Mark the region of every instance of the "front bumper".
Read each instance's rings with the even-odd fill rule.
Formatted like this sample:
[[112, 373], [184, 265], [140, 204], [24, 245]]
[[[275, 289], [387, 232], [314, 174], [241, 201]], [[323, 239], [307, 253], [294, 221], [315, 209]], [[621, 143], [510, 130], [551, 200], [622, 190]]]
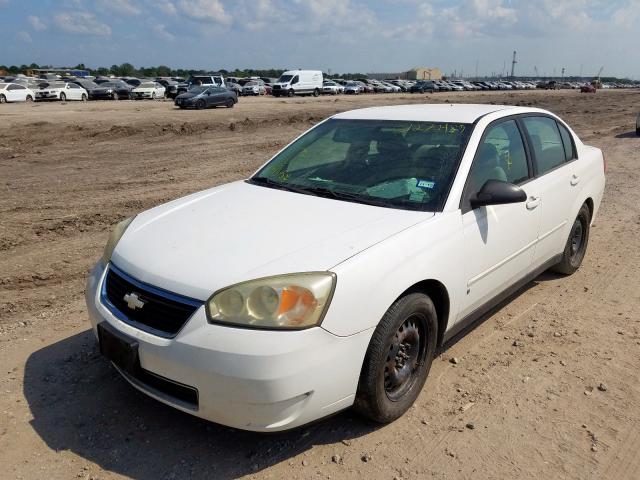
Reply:
[[142, 331], [119, 319], [100, 301], [100, 293], [106, 270], [99, 262], [89, 276], [85, 294], [91, 324], [96, 335], [98, 323], [106, 322], [120, 332], [138, 341], [140, 366], [147, 372], [198, 390], [198, 405], [189, 405], [122, 372], [124, 377], [136, 388], [164, 403], [210, 421], [241, 429], [266, 432], [290, 429], [342, 410], [353, 404], [361, 367], [373, 328], [344, 338], [334, 335], [319, 327], [300, 331], [264, 331], [212, 325], [207, 322], [204, 307], [199, 308], [174, 338], [164, 338]]

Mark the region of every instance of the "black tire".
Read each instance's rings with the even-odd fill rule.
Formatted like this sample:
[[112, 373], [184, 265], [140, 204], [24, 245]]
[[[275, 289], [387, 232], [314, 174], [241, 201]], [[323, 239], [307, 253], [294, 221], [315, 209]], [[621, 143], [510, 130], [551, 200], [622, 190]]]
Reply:
[[640, 128], [636, 128], [636, 135], [640, 136]]
[[571, 228], [569, 236], [563, 252], [562, 259], [559, 263], [550, 268], [552, 271], [566, 275], [570, 275], [578, 270], [584, 258], [588, 244], [590, 228], [591, 215], [587, 205], [583, 204]]
[[288, 96], [291, 97], [293, 97], [295, 93], [293, 89], [290, 89], [288, 92]]
[[233, 108], [235, 104], [236, 103], [232, 100], [234, 99], [228, 99], [225, 104], [227, 108]]
[[116, 100], [116, 102], [120, 98], [117, 92], [113, 92], [112, 96], [112, 100]]
[[196, 109], [200, 110], [205, 108], [206, 106], [205, 102], [202, 100], [198, 100], [195, 105]]
[[411, 293], [400, 298], [388, 309], [375, 331], [369, 344], [360, 376], [354, 407], [355, 411], [368, 419], [381, 423], [388, 423], [402, 416], [412, 405], [422, 390], [431, 366], [435, 352], [438, 326], [436, 310], [430, 298], [422, 293]]
[[33, 97], [31, 95], [27, 95], [26, 98], [26, 102], [33, 102]]
[[65, 102], [66, 100], [66, 95], [64, 93], [60, 93], [60, 94], [59, 98], [61, 102]]
[[152, 93], [151, 99], [154, 100], [156, 99], [156, 94], [157, 93], [153, 92]]
[[320, 94], [318, 89], [316, 89], [318, 88], [314, 89], [313, 94], [314, 97], [318, 97], [319, 95]]
[[88, 99], [86, 94], [82, 94], [81, 97], [81, 101], [86, 102]]
[[0, 95], [0, 104], [3, 104], [7, 102], [5, 95], [1, 94]]

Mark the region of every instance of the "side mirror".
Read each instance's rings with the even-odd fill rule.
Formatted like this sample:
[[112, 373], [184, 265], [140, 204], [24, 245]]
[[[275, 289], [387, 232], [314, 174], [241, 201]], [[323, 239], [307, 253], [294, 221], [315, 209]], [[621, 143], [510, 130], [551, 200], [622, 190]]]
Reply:
[[475, 209], [479, 207], [491, 205], [518, 203], [526, 201], [527, 197], [526, 193], [519, 187], [511, 183], [495, 180], [488, 180], [476, 195], [472, 196], [470, 200], [471, 207]]

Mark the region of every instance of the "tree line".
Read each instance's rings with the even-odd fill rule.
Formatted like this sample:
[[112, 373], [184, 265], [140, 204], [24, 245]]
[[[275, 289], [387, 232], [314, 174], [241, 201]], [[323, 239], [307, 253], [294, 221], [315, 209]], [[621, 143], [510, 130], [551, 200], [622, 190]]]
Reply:
[[[162, 65], [150, 67], [136, 67], [130, 63], [124, 63], [107, 67], [90, 68], [81, 63], [73, 67], [62, 67], [59, 69], [78, 70], [85, 70], [94, 76], [108, 76], [112, 75], [120, 77], [132, 76], [135, 77], [147, 77], [151, 78], [160, 77], [185, 77], [192, 75], [204, 74], [208, 72], [207, 70], [197, 69], [174, 69], [168, 66]], [[238, 69], [230, 70], [222, 69], [214, 70], [228, 77], [250, 77], [254, 76], [261, 77], [277, 78], [287, 69], [280, 69], [273, 68], [269, 69]], [[23, 64], [19, 66], [13, 65], [10, 66], [0, 65], [0, 74], [25, 74], [35, 69], [58, 68], [45, 65], [41, 66], [35, 63], [28, 65]], [[353, 79], [358, 78], [366, 78], [366, 74], [358, 73], [346, 73], [344, 74], [335, 74], [329, 75], [333, 78]], [[330, 76], [325, 73], [324, 76]]]

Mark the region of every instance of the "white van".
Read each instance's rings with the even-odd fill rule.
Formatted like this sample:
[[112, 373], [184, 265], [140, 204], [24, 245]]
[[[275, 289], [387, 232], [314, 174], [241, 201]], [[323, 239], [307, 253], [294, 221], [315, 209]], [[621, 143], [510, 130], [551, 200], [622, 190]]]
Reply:
[[284, 72], [272, 87], [272, 95], [276, 97], [282, 96], [305, 95], [312, 95], [317, 97], [321, 93], [323, 85], [323, 75], [321, 71], [305, 70], [293, 70]]

